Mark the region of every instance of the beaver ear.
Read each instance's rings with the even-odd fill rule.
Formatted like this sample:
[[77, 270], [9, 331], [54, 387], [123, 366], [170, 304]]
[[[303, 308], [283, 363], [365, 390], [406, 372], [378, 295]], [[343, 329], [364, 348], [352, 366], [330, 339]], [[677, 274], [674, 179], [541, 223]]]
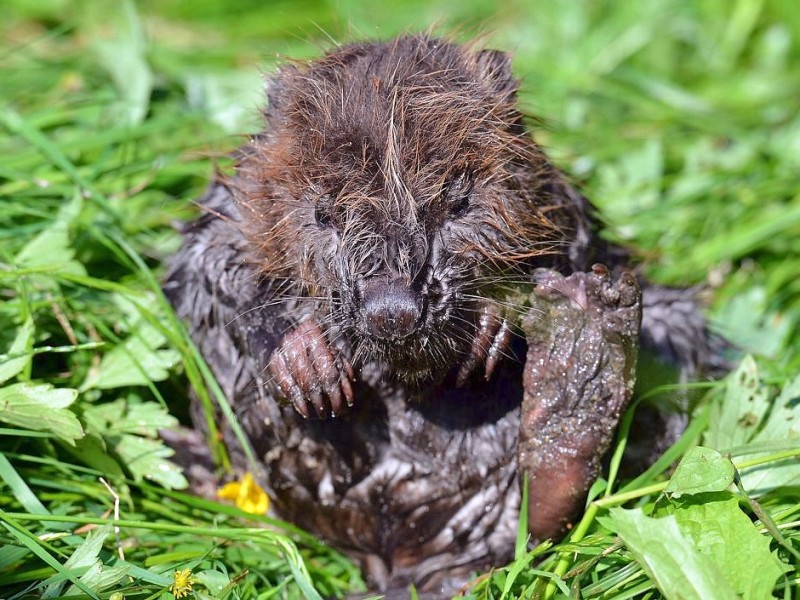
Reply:
[[268, 118], [272, 115], [277, 115], [283, 111], [286, 103], [286, 98], [291, 97], [293, 90], [293, 85], [297, 80], [297, 76], [301, 71], [299, 62], [287, 62], [279, 67], [277, 71], [264, 76], [264, 92], [267, 98], [267, 105], [265, 110], [265, 114]]
[[264, 82], [264, 92], [267, 98], [267, 109], [273, 108], [277, 109], [279, 102], [280, 87], [277, 74], [265, 77]]
[[283, 98], [286, 92], [286, 88], [292, 74], [298, 70], [293, 66], [287, 65], [282, 67], [275, 73], [264, 76], [264, 91], [267, 98], [267, 114], [274, 114], [280, 112], [283, 107]]
[[487, 49], [478, 52], [476, 59], [477, 69], [478, 75], [484, 80], [489, 83], [493, 90], [502, 94], [514, 94], [518, 89], [518, 81], [513, 76], [511, 72], [511, 56], [503, 51]]

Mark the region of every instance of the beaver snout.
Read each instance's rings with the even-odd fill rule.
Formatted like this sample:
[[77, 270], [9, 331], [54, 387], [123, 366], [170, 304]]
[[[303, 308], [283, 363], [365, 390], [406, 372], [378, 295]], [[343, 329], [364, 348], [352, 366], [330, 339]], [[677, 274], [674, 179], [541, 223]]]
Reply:
[[364, 323], [370, 334], [380, 339], [404, 338], [414, 333], [419, 327], [422, 313], [421, 300], [415, 292], [405, 283], [399, 279], [389, 280], [382, 278], [372, 278], [362, 283], [361, 290], [361, 312]]

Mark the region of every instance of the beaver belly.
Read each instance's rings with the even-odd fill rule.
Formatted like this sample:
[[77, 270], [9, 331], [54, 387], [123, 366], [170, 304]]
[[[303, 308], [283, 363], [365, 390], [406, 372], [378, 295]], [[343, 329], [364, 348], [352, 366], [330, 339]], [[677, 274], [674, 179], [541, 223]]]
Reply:
[[[323, 421], [304, 420], [288, 410], [284, 417], [293, 424], [282, 443], [271, 444], [265, 456], [266, 479], [279, 516], [321, 536], [333, 546], [359, 559], [371, 584], [380, 590], [414, 583], [418, 589], [440, 593], [456, 591], [474, 571], [508, 562], [513, 552], [519, 515], [520, 489], [517, 473], [517, 454], [521, 376], [509, 374], [489, 382], [481, 382], [461, 390], [445, 385], [413, 393], [403, 388], [357, 386], [357, 411], [348, 418]], [[518, 363], [504, 368], [520, 370]]]

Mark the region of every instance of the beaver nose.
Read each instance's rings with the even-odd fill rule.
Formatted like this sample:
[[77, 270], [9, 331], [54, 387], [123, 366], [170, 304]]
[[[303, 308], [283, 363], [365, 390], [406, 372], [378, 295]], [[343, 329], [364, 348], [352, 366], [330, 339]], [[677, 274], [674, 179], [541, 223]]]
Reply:
[[421, 312], [419, 299], [412, 289], [402, 281], [397, 279], [388, 281], [382, 278], [375, 278], [364, 282], [362, 289], [362, 312], [364, 320], [371, 334], [381, 339], [406, 337], [415, 331], [420, 319]]

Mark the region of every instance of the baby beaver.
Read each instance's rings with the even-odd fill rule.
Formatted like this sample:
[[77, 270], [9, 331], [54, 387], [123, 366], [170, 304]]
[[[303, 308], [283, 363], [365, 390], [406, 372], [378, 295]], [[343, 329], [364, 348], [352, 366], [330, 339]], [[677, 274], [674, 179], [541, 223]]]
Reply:
[[[186, 228], [183, 246], [171, 263], [164, 289], [226, 393], [263, 469], [259, 476], [279, 516], [317, 534], [360, 561], [372, 585], [383, 590], [412, 583], [436, 595], [451, 593], [474, 571], [507, 562], [512, 557], [520, 507], [522, 474], [528, 474], [530, 529], [535, 539], [559, 536], [579, 511], [631, 393], [639, 341], [691, 370], [707, 349], [704, 323], [689, 292], [645, 286], [643, 300], [634, 276], [622, 270], [626, 254], [601, 242], [590, 220], [591, 206], [550, 162], [525, 129], [507, 54], [457, 44], [425, 35], [408, 35], [388, 42], [345, 45], [312, 62], [286, 64], [269, 83], [265, 130], [238, 151], [235, 175], [215, 181], [200, 202], [206, 212]], [[228, 425], [220, 423], [237, 469], [249, 468]]]

